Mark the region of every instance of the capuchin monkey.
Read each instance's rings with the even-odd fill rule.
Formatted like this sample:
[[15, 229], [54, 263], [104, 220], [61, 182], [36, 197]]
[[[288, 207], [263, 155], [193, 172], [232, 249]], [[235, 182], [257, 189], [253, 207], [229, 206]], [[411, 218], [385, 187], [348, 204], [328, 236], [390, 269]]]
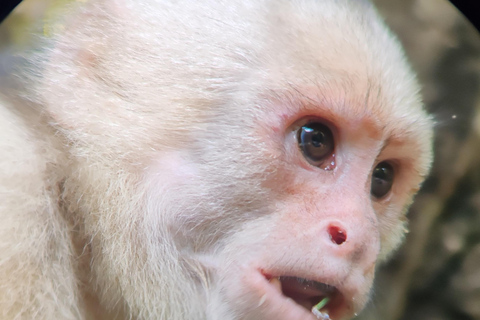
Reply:
[[327, 319], [338, 320], [354, 318], [368, 301], [376, 267], [399, 245], [406, 231], [406, 211], [429, 169], [432, 158], [432, 120], [423, 109], [417, 81], [396, 38], [391, 34], [369, 2], [357, 0], [198, 0], [92, 0], [74, 3], [57, 29], [31, 57], [21, 76], [26, 84], [17, 98], [1, 98], [0, 117], [0, 319], [25, 319], [304, 320]]

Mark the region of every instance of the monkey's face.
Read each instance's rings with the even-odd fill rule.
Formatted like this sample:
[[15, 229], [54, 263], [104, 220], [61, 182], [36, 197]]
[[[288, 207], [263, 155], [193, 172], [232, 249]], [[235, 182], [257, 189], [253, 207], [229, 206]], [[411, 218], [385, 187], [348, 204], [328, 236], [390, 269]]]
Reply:
[[367, 302], [377, 262], [383, 260], [400, 242], [405, 231], [405, 212], [431, 163], [431, 121], [419, 103], [417, 86], [399, 48], [366, 2], [308, 1], [292, 1], [192, 2], [189, 6], [166, 1], [142, 3], [127, 0], [129, 10], [107, 0], [114, 14], [96, 17], [100, 9], [78, 22], [85, 29], [71, 39], [67, 35], [55, 53], [68, 73], [57, 67], [53, 58], [42, 92], [54, 121], [71, 141], [69, 152], [77, 160], [75, 194], [71, 197], [84, 216], [87, 237], [91, 238], [93, 274], [104, 297], [110, 298], [110, 304], [125, 300], [134, 314], [183, 318], [271, 320], [314, 319], [311, 309], [326, 298], [330, 301], [319, 311], [336, 320], [352, 317]]
[[[243, 319], [315, 319], [310, 309], [327, 296], [330, 301], [321, 309], [333, 319], [346, 319], [359, 312], [368, 299], [377, 261], [385, 258], [399, 243], [405, 230], [405, 208], [418, 188], [422, 163], [415, 155], [420, 149], [427, 147], [415, 133], [407, 133], [413, 119], [392, 119], [392, 113], [371, 112], [378, 101], [369, 100], [370, 107], [365, 108], [363, 98], [354, 91], [330, 95], [328, 100], [300, 87], [289, 95], [259, 95], [235, 101], [228, 108], [209, 114], [209, 125], [196, 132], [185, 150], [172, 152], [158, 158], [157, 170], [168, 170], [168, 175], [158, 183], [167, 181], [167, 198], [175, 199], [169, 208], [174, 211], [167, 222], [170, 233], [183, 259], [201, 267], [192, 272], [202, 286], [200, 279], [210, 279], [204, 284], [208, 319], [214, 319], [221, 309], [226, 315], [232, 312]], [[249, 110], [238, 109], [240, 104]]]

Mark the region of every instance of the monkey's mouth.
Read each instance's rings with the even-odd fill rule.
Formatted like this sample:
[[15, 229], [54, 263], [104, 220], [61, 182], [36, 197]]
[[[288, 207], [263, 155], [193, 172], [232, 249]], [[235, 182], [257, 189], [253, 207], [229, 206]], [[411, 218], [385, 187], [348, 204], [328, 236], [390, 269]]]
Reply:
[[323, 320], [338, 319], [344, 308], [344, 300], [343, 296], [337, 288], [328, 284], [293, 276], [281, 276], [275, 277], [264, 275], [267, 280], [285, 297], [294, 301], [300, 306], [313, 313], [317, 319]]

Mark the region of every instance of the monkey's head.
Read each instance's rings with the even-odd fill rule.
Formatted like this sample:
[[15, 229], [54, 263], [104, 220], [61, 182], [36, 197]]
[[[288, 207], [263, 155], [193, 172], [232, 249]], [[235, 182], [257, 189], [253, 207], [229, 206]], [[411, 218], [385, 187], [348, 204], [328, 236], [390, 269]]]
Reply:
[[368, 299], [376, 266], [398, 246], [406, 230], [406, 210], [429, 169], [431, 161], [432, 121], [423, 110], [417, 83], [399, 45], [369, 4], [362, 1], [137, 1], [91, 1], [65, 23], [62, 34], [55, 38], [38, 91], [43, 105], [69, 156], [63, 187], [65, 206], [79, 228], [78, 237], [88, 262], [87, 278], [93, 293], [108, 310], [119, 306], [140, 319], [316, 319], [310, 309], [327, 296], [330, 302], [320, 310], [334, 320], [349, 318], [361, 310]]

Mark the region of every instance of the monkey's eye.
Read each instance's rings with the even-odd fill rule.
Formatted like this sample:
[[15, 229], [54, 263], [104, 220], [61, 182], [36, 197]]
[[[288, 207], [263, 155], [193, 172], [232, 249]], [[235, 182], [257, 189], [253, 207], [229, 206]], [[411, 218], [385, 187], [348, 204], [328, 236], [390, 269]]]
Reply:
[[[332, 131], [324, 124], [317, 122], [311, 122], [302, 126], [298, 131], [297, 138], [299, 146], [305, 157], [309, 163], [315, 166], [321, 166], [325, 160], [329, 160], [330, 156], [332, 156], [334, 149], [334, 141]], [[328, 166], [323, 169], [330, 170]]]
[[383, 197], [388, 194], [392, 187], [393, 182], [394, 178], [394, 170], [391, 164], [385, 161], [378, 164], [374, 169], [372, 174], [371, 187], [371, 193], [375, 198], [379, 199]]

